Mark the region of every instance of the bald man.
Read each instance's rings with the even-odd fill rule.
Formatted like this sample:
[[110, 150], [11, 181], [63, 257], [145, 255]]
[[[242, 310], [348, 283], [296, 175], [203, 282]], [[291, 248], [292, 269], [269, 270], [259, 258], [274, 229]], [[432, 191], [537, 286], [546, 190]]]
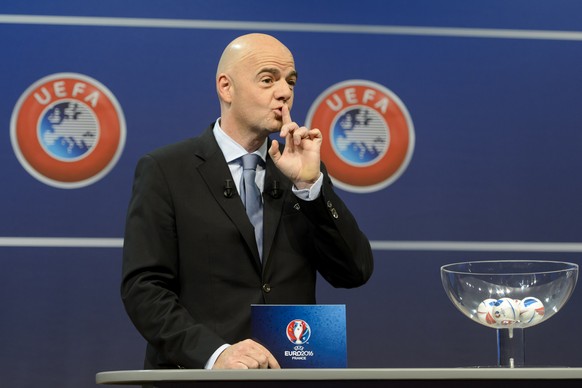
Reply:
[[[148, 342], [144, 368], [227, 368], [232, 369], [279, 368], [278, 362], [267, 349], [250, 338], [250, 304], [314, 304], [317, 273], [335, 287], [351, 288], [364, 285], [372, 274], [373, 262], [369, 241], [359, 228], [353, 216], [335, 192], [320, 157], [322, 135], [319, 130], [298, 125], [290, 116], [297, 76], [292, 52], [272, 35], [248, 34], [237, 38], [226, 47], [217, 66], [216, 85], [222, 115], [201, 136], [157, 149], [141, 158], [136, 168], [132, 197], [128, 209], [123, 256], [122, 300], [133, 323]], [[243, 175], [242, 156], [254, 153], [261, 159], [256, 171], [256, 184], [261, 194], [262, 226], [253, 226], [239, 194]], [[268, 137], [275, 132], [285, 144]]]

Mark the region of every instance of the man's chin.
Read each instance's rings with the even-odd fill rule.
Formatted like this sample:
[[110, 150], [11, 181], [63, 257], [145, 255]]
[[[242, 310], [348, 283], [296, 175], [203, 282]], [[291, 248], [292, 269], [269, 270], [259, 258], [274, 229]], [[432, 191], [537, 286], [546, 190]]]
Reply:
[[276, 123], [264, 127], [264, 131], [270, 133], [268, 134], [277, 133], [281, 131], [282, 124], [280, 123]]

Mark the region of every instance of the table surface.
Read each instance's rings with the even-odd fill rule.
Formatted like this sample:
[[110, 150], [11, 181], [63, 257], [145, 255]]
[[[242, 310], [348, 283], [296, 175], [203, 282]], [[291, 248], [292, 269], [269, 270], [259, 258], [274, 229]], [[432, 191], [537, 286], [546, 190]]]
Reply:
[[139, 384], [163, 381], [220, 381], [297, 380], [439, 380], [494, 379], [494, 380], [509, 379], [521, 380], [526, 379], [582, 379], [582, 368], [553, 367], [541, 368], [534, 368], [526, 367], [522, 368], [476, 367], [462, 368], [412, 368], [364, 369], [358, 368], [336, 369], [300, 369], [260, 370], [195, 370], [191, 369], [169, 370], [134, 370], [101, 372], [96, 375], [96, 384]]

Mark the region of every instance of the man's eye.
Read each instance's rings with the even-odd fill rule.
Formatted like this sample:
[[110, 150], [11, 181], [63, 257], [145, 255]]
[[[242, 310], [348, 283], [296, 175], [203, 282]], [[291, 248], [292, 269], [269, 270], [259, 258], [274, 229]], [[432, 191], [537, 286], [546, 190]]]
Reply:
[[270, 78], [263, 78], [261, 81], [261, 82], [266, 83], [268, 84], [273, 82], [274, 81]]

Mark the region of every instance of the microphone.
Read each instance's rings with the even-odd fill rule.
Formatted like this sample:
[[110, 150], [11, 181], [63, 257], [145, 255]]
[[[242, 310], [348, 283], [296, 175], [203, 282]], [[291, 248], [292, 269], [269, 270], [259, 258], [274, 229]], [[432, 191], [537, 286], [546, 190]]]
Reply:
[[230, 179], [226, 179], [224, 185], [224, 190], [223, 194], [225, 196], [223, 197], [230, 198], [233, 196], [233, 189], [234, 189], [233, 185], [233, 181]]
[[271, 197], [276, 199], [280, 197], [281, 195], [281, 191], [279, 188], [279, 182], [276, 180], [274, 180], [270, 191], [270, 195]]

